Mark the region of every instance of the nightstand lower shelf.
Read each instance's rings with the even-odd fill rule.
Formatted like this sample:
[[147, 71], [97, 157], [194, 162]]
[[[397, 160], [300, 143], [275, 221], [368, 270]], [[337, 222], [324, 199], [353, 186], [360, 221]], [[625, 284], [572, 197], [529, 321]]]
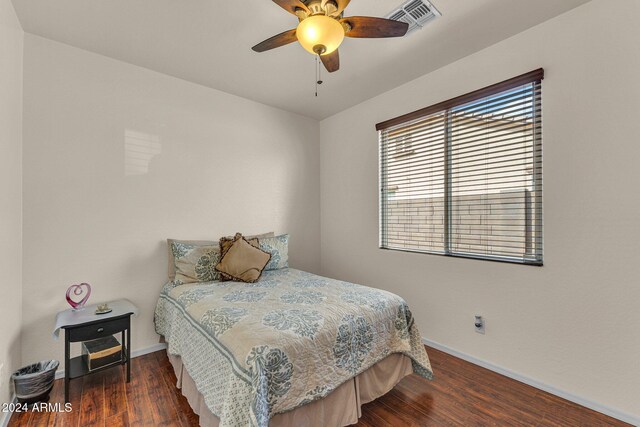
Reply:
[[126, 364], [127, 360], [126, 354], [128, 354], [125, 348], [123, 346], [123, 356], [122, 360], [102, 367], [91, 370], [89, 370], [85, 360], [82, 356], [78, 356], [70, 359], [68, 367], [69, 371], [69, 379], [73, 379], [99, 372], [103, 370], [109, 369], [115, 367]]

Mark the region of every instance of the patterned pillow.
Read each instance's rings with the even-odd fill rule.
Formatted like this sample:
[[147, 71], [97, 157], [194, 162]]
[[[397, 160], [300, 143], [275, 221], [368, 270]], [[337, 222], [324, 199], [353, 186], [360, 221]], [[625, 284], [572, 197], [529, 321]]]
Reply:
[[172, 250], [175, 261], [175, 275], [174, 282], [183, 284], [190, 283], [216, 281], [220, 279], [219, 273], [214, 269], [220, 259], [220, 250], [218, 245], [201, 246], [174, 241], [172, 243]]
[[185, 247], [206, 246], [215, 246], [215, 241], [195, 240], [185, 240], [167, 239], [168, 253], [168, 274], [169, 280], [174, 280], [176, 273], [175, 263], [176, 253], [174, 250], [173, 243], [178, 243], [177, 249], [180, 248], [179, 251], [183, 251]]
[[252, 245], [238, 233], [234, 239], [232, 244], [215, 268], [225, 278], [232, 280], [250, 283], [256, 282], [260, 277], [265, 267], [271, 258], [270, 254]]
[[275, 270], [289, 267], [288, 266], [288, 248], [289, 234], [279, 235], [280, 236], [259, 238], [260, 249], [271, 254], [271, 259], [265, 268], [265, 270]]

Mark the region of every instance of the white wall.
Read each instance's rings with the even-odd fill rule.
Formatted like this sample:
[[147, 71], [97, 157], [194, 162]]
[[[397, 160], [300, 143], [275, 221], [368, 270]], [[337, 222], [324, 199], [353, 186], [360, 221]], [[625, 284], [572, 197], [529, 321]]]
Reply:
[[16, 16], [10, 0], [0, 0], [0, 267], [2, 271], [2, 278], [0, 282], [0, 402], [8, 402], [10, 397], [10, 376], [13, 371], [20, 367], [21, 357], [20, 333], [22, 313], [21, 309], [22, 287], [22, 98], [23, 72], [23, 46], [24, 34]]
[[[388, 289], [408, 299], [424, 337], [633, 416], [640, 418], [640, 278], [639, 173], [640, 97], [640, 27], [636, 24], [640, 13], [640, 2], [633, 0], [597, 0], [325, 120], [321, 122], [321, 257], [323, 274]], [[544, 137], [544, 268], [378, 250], [378, 169], [376, 123], [544, 66], [547, 75], [543, 83]], [[473, 315], [477, 313], [486, 316], [486, 336], [474, 332]]]
[[[312, 271], [319, 271], [319, 125], [317, 121], [28, 34], [25, 39], [24, 90], [24, 362], [63, 356], [63, 341], [53, 342], [51, 334], [55, 313], [68, 307], [63, 296], [69, 284], [85, 281], [93, 285], [92, 303], [127, 297], [139, 306], [141, 313], [133, 325], [133, 351], [158, 343], [153, 324], [153, 311], [161, 288], [166, 281], [166, 238], [213, 239], [238, 231], [249, 233], [271, 231], [291, 233], [290, 265]], [[128, 148], [141, 142], [150, 151], [149, 162], [135, 163]]]

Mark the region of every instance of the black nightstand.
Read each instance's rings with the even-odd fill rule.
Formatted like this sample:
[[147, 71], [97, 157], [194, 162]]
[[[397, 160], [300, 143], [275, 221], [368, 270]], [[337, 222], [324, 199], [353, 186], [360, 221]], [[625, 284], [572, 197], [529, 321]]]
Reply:
[[[121, 300], [109, 304], [114, 310], [110, 313], [100, 315], [94, 314], [95, 306], [90, 306], [79, 312], [67, 311], [59, 313], [58, 317], [63, 319], [59, 327], [65, 330], [65, 362], [64, 366], [65, 378], [65, 402], [69, 403], [69, 386], [70, 380], [126, 364], [126, 381], [130, 382], [131, 316], [138, 311], [129, 301]], [[99, 368], [90, 371], [83, 357], [79, 356], [71, 358], [70, 353], [71, 343], [89, 341], [120, 333], [122, 346], [120, 362]]]

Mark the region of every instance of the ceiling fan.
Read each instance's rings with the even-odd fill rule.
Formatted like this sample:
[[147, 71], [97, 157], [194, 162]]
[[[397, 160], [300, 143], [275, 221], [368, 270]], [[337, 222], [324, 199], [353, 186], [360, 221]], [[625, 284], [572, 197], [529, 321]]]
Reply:
[[299, 21], [297, 28], [289, 30], [274, 36], [256, 45], [252, 49], [257, 52], [263, 52], [298, 41], [304, 49], [313, 54], [318, 56], [328, 71], [333, 72], [339, 70], [339, 57], [338, 48], [345, 37], [360, 38], [372, 38], [403, 37], [408, 31], [408, 23], [381, 18], [361, 16], [343, 17], [344, 11], [351, 0], [308, 0], [304, 2], [300, 0], [272, 0], [278, 5], [297, 17]]

